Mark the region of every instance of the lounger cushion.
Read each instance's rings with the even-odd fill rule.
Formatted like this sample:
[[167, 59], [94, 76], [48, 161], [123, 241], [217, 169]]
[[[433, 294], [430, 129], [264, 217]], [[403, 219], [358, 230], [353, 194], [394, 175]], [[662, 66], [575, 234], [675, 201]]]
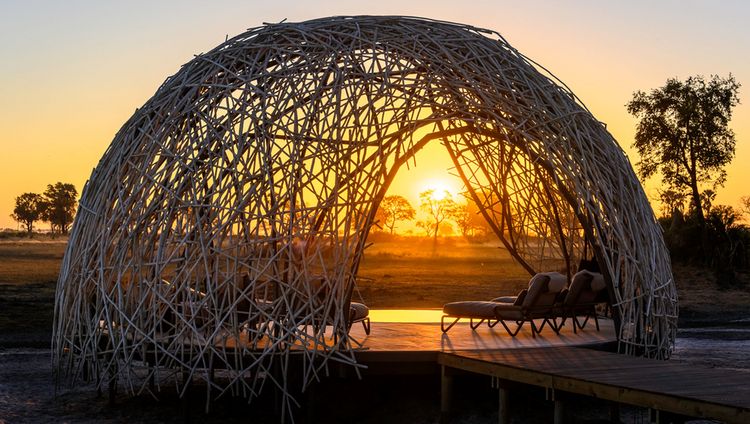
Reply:
[[593, 273], [593, 278], [591, 282], [591, 287], [592, 291], [597, 292], [598, 292], [605, 289], [606, 287], [606, 283], [602, 274], [600, 273]]
[[590, 293], [590, 283], [593, 278], [593, 273], [583, 270], [578, 272], [573, 276], [568, 293], [564, 301], [564, 305], [571, 306], [579, 302], [581, 295], [586, 293]]
[[524, 316], [521, 307], [519, 306], [507, 304], [497, 304], [495, 310], [496, 318], [506, 320], [523, 320]]
[[364, 319], [368, 317], [369, 313], [369, 308], [365, 305], [361, 303], [351, 302], [350, 307], [350, 318], [351, 322], [356, 322]]
[[516, 296], [503, 296], [492, 299], [493, 302], [505, 303], [510, 304], [514, 304], [516, 301], [518, 297]]
[[587, 270], [583, 270], [576, 273], [573, 278], [573, 282], [571, 285], [579, 278], [590, 281], [590, 291], [598, 292], [606, 288], [606, 283], [602, 274], [597, 272], [592, 272]]
[[523, 289], [517, 296], [503, 296], [492, 299], [493, 302], [505, 303], [508, 304], [516, 305], [520, 306], [525, 298], [527, 294], [527, 289]]
[[548, 272], [544, 274], [547, 274], [550, 278], [548, 285], [548, 291], [551, 292], [558, 293], [564, 289], [567, 283], [567, 277], [559, 272]]
[[543, 293], [547, 291], [547, 286], [549, 282], [549, 276], [544, 273], [538, 273], [534, 275], [530, 281], [527, 295], [523, 301], [522, 305], [528, 307], [532, 305], [536, 302], [538, 297]]
[[494, 319], [496, 315], [495, 308], [499, 303], [488, 301], [460, 301], [448, 303], [443, 306], [443, 313], [450, 316], [467, 318], [488, 319]]
[[567, 280], [565, 276], [557, 272], [547, 272], [543, 273], [537, 273], [530, 281], [527, 297], [522, 301], [522, 306], [527, 307], [531, 307], [538, 304], [541, 296], [545, 296], [545, 303], [553, 303], [557, 294], [565, 287]]
[[573, 306], [579, 304], [587, 304], [596, 303], [600, 293], [607, 287], [602, 274], [591, 272], [583, 269], [574, 275], [569, 292], [564, 301], [565, 306]]

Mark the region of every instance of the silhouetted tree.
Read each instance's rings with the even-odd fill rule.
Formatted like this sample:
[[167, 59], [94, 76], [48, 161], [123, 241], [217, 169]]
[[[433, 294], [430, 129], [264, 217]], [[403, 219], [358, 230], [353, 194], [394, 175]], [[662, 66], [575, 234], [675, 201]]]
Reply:
[[475, 236], [478, 232], [485, 236], [489, 231], [487, 223], [473, 200], [468, 199], [466, 203], [460, 204], [457, 203], [450, 218], [455, 222], [463, 237], [467, 237]]
[[707, 216], [708, 239], [710, 248], [708, 257], [709, 265], [713, 268], [719, 287], [727, 287], [735, 285], [737, 281], [735, 269], [746, 267], [748, 235], [748, 228], [738, 223], [741, 218], [741, 214], [734, 210], [731, 206], [718, 205], [711, 208]]
[[695, 214], [700, 227], [705, 227], [705, 213], [700, 187], [702, 183], [712, 182], [711, 190], [722, 186], [726, 177], [725, 167], [733, 158], [735, 151], [735, 135], [728, 125], [732, 115], [732, 109], [739, 103], [738, 90], [740, 86], [731, 74], [726, 78], [713, 76], [707, 81], [701, 76], [689, 77], [685, 82], [670, 78], [664, 86], [647, 93], [636, 91], [627, 106], [627, 111], [639, 119], [634, 145], [642, 159], [638, 164], [640, 177], [646, 179], [659, 172], [665, 185], [675, 192], [689, 193], [691, 210]]
[[384, 227], [389, 229], [390, 234], [393, 234], [395, 226], [398, 221], [414, 219], [416, 211], [408, 201], [407, 199], [399, 195], [390, 195], [384, 197], [377, 212], [378, 219], [383, 223]]
[[433, 223], [431, 220], [427, 219], [421, 219], [423, 220], [418, 220], [416, 223], [416, 227], [420, 229], [425, 232], [424, 233], [425, 237], [429, 237], [432, 236], [433, 227]]
[[444, 191], [443, 196], [439, 198], [436, 197], [434, 190], [426, 190], [420, 194], [421, 208], [429, 217], [429, 228], [433, 237], [434, 245], [436, 245], [441, 223], [445, 220], [450, 218], [454, 212], [456, 204], [451, 195], [448, 191]]
[[457, 204], [452, 213], [451, 218], [456, 224], [463, 237], [467, 237], [470, 235], [473, 228], [473, 217], [469, 209], [469, 204], [468, 203], [464, 204]]
[[25, 226], [30, 237], [33, 233], [33, 223], [38, 220], [42, 219], [43, 207], [43, 199], [41, 195], [34, 193], [24, 193], [15, 199], [15, 207], [11, 217], [18, 222]]
[[667, 217], [672, 216], [676, 211], [683, 215], [684, 211], [684, 206], [687, 195], [683, 192], [677, 191], [670, 189], [658, 190], [659, 196], [662, 206], [662, 216]]
[[58, 182], [53, 185], [48, 185], [47, 189], [44, 193], [44, 207], [42, 216], [46, 221], [50, 222], [53, 232], [56, 230], [63, 234], [67, 234], [69, 227], [73, 220], [77, 203], [77, 191], [72, 184]]
[[[713, 205], [707, 211], [705, 226], [702, 230], [698, 225], [696, 216], [683, 216], [679, 210], [675, 209], [672, 215], [660, 218], [664, 231], [664, 236], [672, 261], [694, 264], [702, 264], [712, 270], [720, 287], [729, 287], [742, 282], [737, 277], [737, 269], [747, 269], [750, 250], [750, 229], [746, 226], [739, 223], [742, 218], [742, 214], [730, 206], [722, 205]], [[696, 250], [697, 245], [702, 248]]]
[[450, 221], [445, 221], [441, 223], [439, 230], [439, 235], [444, 237], [448, 237], [453, 235], [454, 234], [454, 230], [453, 226]]
[[750, 196], [744, 196], [740, 198], [741, 207], [741, 211], [745, 214], [746, 214], [750, 215]]

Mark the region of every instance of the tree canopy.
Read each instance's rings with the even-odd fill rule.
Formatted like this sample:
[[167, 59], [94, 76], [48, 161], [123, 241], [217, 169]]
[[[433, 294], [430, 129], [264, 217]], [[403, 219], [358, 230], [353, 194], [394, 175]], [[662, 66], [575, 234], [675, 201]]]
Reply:
[[59, 182], [53, 185], [49, 184], [43, 195], [45, 207], [44, 206], [43, 218], [51, 224], [53, 231], [58, 231], [63, 234], [67, 234], [70, 225], [73, 221], [77, 203], [77, 191], [72, 184]]
[[[639, 119], [634, 145], [641, 159], [637, 166], [641, 178], [646, 179], [660, 172], [664, 184], [668, 187], [671, 202], [680, 198], [681, 192], [690, 198], [690, 209], [696, 216], [700, 225], [704, 225], [706, 211], [702, 200], [710, 196], [718, 187], [723, 186], [726, 176], [724, 168], [735, 156], [735, 135], [729, 127], [733, 108], [739, 103], [738, 92], [740, 86], [731, 74], [725, 78], [713, 75], [708, 81], [702, 76], [693, 76], [684, 81], [669, 78], [665, 85], [648, 93], [636, 91], [627, 106], [627, 111]], [[704, 184], [709, 184], [709, 188], [701, 192]]]
[[384, 197], [378, 209], [378, 218], [383, 224], [383, 226], [389, 230], [390, 234], [393, 234], [396, 223], [402, 220], [410, 220], [414, 218], [416, 211], [408, 201], [407, 199], [399, 195], [390, 195]]
[[30, 236], [33, 232], [33, 223], [41, 219], [44, 211], [44, 202], [41, 195], [34, 193], [24, 193], [15, 199], [15, 207], [11, 216], [16, 221], [23, 224]]
[[452, 220], [456, 223], [463, 237], [470, 237], [476, 235], [478, 233], [483, 235], [487, 234], [490, 230], [486, 221], [480, 212], [479, 208], [473, 200], [467, 199], [466, 203], [456, 203], [455, 207], [451, 216]]
[[435, 244], [440, 230], [440, 226], [446, 219], [450, 219], [455, 212], [456, 204], [450, 192], [446, 191], [440, 195], [436, 195], [434, 190], [430, 189], [420, 193], [419, 197], [421, 202], [420, 207], [430, 218], [426, 221], [422, 222], [422, 226], [427, 232], [432, 234], [433, 239]]

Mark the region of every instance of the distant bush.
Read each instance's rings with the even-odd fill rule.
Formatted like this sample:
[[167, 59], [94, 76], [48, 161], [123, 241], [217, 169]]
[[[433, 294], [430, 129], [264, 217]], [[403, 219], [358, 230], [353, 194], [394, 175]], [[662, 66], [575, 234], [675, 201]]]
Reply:
[[705, 219], [705, 225], [702, 229], [696, 216], [685, 216], [677, 210], [670, 216], [663, 217], [658, 220], [662, 226], [666, 243], [673, 261], [685, 264], [701, 265], [712, 270], [720, 287], [728, 288], [739, 284], [736, 274], [738, 270], [746, 270], [750, 262], [748, 254], [750, 245], [750, 228], [738, 223], [740, 216], [731, 206], [718, 205], [711, 208]]
[[493, 241], [497, 241], [497, 238], [487, 233], [482, 233], [474, 235], [468, 235], [465, 237], [466, 241], [470, 244], [482, 244]]
[[66, 237], [57, 237], [51, 232], [43, 230], [40, 231], [34, 230], [31, 235], [26, 231], [22, 231], [6, 228], [4, 229], [0, 229], [0, 240], [27, 240], [32, 239], [38, 241], [47, 241], [51, 240], [66, 241]]
[[28, 238], [29, 236], [27, 232], [25, 231], [21, 231], [9, 229], [2, 229], [4, 230], [0, 230], [0, 239], [5, 239], [24, 238]]

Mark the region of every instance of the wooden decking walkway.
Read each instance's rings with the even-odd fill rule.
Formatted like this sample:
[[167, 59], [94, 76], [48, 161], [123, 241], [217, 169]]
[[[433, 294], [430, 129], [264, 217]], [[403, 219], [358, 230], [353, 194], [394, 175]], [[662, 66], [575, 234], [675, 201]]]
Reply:
[[[497, 377], [501, 382], [514, 382], [542, 387], [553, 392], [574, 393], [626, 404], [693, 417], [711, 418], [733, 423], [750, 423], [750, 374], [728, 370], [700, 367], [674, 362], [631, 357], [614, 353], [574, 347], [552, 347], [548, 348], [483, 351], [445, 352], [438, 354], [438, 362], [443, 368], [443, 409], [447, 410], [450, 399], [450, 368]], [[508, 421], [507, 389], [500, 383], [500, 423]], [[562, 421], [562, 402], [555, 401], [555, 423]]]

